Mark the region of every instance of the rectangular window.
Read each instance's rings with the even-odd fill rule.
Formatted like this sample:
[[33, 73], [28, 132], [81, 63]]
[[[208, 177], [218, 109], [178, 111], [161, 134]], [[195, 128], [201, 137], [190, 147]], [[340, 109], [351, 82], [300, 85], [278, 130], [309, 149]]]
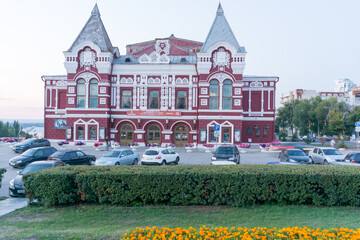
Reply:
[[149, 109], [159, 109], [159, 91], [153, 90], [154, 91], [149, 91]]
[[90, 108], [97, 108], [98, 106], [98, 97], [90, 97]]
[[213, 127], [211, 130], [210, 128], [210, 142], [216, 142], [217, 140], [216, 136], [215, 138], [215, 132]]
[[77, 107], [80, 108], [84, 108], [85, 106], [85, 96], [78, 96], [77, 99]]
[[128, 109], [130, 109], [132, 105], [131, 96], [131, 91], [129, 90], [124, 90], [122, 91], [121, 100], [121, 108]]
[[232, 98], [230, 97], [224, 97], [223, 100], [223, 109], [227, 110], [232, 109]]
[[[96, 81], [92, 80], [90, 82], [90, 108], [97, 108], [98, 106], [98, 85]], [[93, 81], [95, 82], [92, 82]]]
[[252, 134], [252, 130], [251, 127], [248, 127], [247, 130], [247, 135], [251, 135]]
[[187, 109], [187, 91], [177, 91], [176, 100], [176, 109]]

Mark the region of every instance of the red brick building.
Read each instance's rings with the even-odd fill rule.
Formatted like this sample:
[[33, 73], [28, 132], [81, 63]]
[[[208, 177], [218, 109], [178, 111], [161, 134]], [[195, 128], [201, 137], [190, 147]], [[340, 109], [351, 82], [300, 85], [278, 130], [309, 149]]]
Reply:
[[102, 22], [98, 8], [96, 4], [89, 19], [69, 50], [64, 52], [67, 75], [42, 76], [45, 86], [45, 137], [49, 139], [67, 139], [71, 141], [102, 141], [106, 138], [126, 144], [137, 141], [140, 145], [151, 143], [163, 144], [174, 143], [179, 146], [188, 143], [233, 143], [248, 142], [249, 137], [254, 142], [268, 142], [273, 140], [274, 134], [275, 106], [275, 93], [278, 77], [243, 76], [247, 54], [245, 48], [239, 45], [225, 17], [221, 4], [217, 10], [215, 19], [204, 43], [178, 38], [174, 36], [128, 45], [125, 54], [121, 55], [117, 47], [113, 46]]

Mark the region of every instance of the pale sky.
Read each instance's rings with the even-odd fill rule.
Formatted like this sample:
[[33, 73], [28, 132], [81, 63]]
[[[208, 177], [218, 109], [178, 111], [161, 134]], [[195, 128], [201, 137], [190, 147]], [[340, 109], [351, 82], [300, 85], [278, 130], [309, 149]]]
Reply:
[[[279, 108], [281, 93], [299, 88], [321, 91], [333, 91], [335, 79], [349, 78], [360, 86], [360, 70], [358, 56], [360, 56], [360, 36], [359, 32], [360, 14], [360, 0], [304, 0], [300, 1], [278, 0], [222, 0], [221, 2], [227, 19], [240, 45], [246, 47], [247, 53], [245, 75], [279, 76], [280, 80], [277, 86], [277, 104]], [[65, 75], [63, 52], [69, 48], [88, 19], [96, 1], [92, 0], [24, 0], [10, 1], [0, 0], [0, 46], [1, 50], [0, 61], [0, 119], [43, 119], [43, 88], [42, 75]], [[200, 41], [204, 41], [214, 19], [219, 0], [97, 0], [103, 22], [113, 45], [119, 47], [121, 55], [125, 53], [125, 45], [169, 36], [173, 33], [176, 37]]]

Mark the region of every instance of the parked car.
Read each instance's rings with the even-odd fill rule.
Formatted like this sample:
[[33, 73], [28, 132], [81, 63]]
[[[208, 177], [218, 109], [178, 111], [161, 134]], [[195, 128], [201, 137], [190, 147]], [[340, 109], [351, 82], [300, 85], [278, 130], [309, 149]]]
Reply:
[[137, 165], [138, 163], [140, 158], [138, 153], [131, 150], [114, 150], [104, 154], [101, 158], [96, 160], [94, 165], [103, 165], [107, 166], [112, 165]]
[[310, 159], [302, 150], [298, 149], [283, 149], [279, 154], [279, 161], [282, 162], [302, 163], [309, 163], [310, 161]]
[[47, 160], [49, 161], [40, 161], [34, 162], [25, 167], [22, 171], [19, 171], [17, 176], [13, 179], [10, 182], [9, 191], [9, 195], [13, 197], [18, 197], [25, 196], [25, 191], [23, 187], [23, 184], [22, 179], [24, 175], [30, 173], [48, 168], [62, 166], [66, 165], [63, 162], [59, 161], [53, 161]]
[[96, 159], [97, 158], [93, 155], [88, 155], [79, 150], [66, 150], [62, 151], [58, 151], [53, 154], [48, 158], [51, 160], [60, 160], [65, 163], [69, 165], [91, 165]]
[[313, 136], [307, 135], [308, 136], [303, 136], [302, 139], [304, 142], [308, 142], [307, 141], [311, 142], [315, 142], [315, 138]]
[[214, 165], [226, 165], [235, 163], [236, 164], [240, 164], [240, 153], [236, 145], [225, 145], [223, 146], [219, 146], [213, 154], [212, 158], [211, 159], [211, 164]]
[[360, 152], [350, 152], [345, 156], [344, 161], [347, 162], [356, 163], [360, 163]]
[[31, 163], [36, 161], [47, 160], [49, 156], [56, 152], [57, 150], [53, 147], [42, 147], [38, 148], [35, 148], [29, 149], [23, 153], [19, 156], [14, 157], [9, 160], [9, 165], [15, 168], [21, 168], [26, 166]]
[[331, 162], [343, 162], [345, 157], [342, 153], [340, 153], [337, 149], [329, 147], [315, 147], [310, 153], [309, 151], [310, 162], [313, 163], [329, 164]]
[[179, 163], [180, 159], [179, 154], [170, 149], [164, 148], [151, 148], [147, 150], [146, 150], [142, 156], [141, 159], [141, 165], [164, 165], [172, 163], [176, 165]]
[[13, 145], [12, 148], [14, 152], [19, 153], [25, 152], [27, 150], [31, 148], [43, 147], [47, 146], [51, 146], [50, 142], [46, 139], [42, 139], [32, 138], [33, 139], [28, 139], [19, 143]]

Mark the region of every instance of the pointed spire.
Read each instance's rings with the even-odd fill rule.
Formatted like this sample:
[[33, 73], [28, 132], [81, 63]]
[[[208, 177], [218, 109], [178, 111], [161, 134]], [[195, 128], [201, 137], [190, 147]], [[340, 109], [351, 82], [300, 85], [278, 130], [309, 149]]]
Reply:
[[224, 11], [222, 7], [220, 1], [219, 4], [217, 12], [217, 15], [223, 15], [224, 13]]
[[92, 15], [96, 15], [100, 16], [100, 12], [98, 8], [97, 3], [96, 3], [91, 13]]
[[86, 41], [90, 41], [99, 46], [100, 50], [104, 52], [111, 52], [113, 51], [113, 47], [104, 26], [100, 16], [100, 12], [98, 8], [97, 4], [95, 4], [90, 17], [78, 36], [68, 51], [72, 51], [74, 47], [82, 42]]
[[222, 7], [220, 2], [217, 10], [215, 19], [206, 39], [201, 50], [201, 52], [207, 52], [211, 46], [220, 41], [225, 41], [231, 44], [232, 45], [236, 48], [238, 52], [245, 52], [245, 49], [239, 45], [234, 34], [233, 33], [230, 26], [227, 21], [225, 17], [223, 8]]

